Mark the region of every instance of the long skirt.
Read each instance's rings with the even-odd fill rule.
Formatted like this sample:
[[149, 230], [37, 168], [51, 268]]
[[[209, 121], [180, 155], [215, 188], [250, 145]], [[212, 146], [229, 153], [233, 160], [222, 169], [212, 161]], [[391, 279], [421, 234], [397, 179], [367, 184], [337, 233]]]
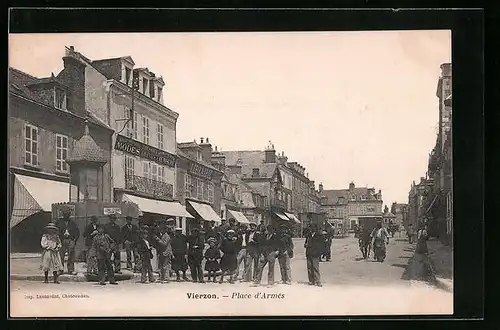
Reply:
[[171, 265], [172, 265], [172, 270], [175, 272], [182, 271], [182, 272], [186, 271], [188, 267], [186, 259], [186, 256], [183, 254], [179, 255], [174, 255]]
[[222, 271], [232, 271], [236, 270], [237, 266], [237, 254], [231, 254], [227, 253], [223, 255], [220, 263], [220, 267]]
[[64, 269], [61, 261], [61, 257], [59, 251], [44, 249], [42, 252], [42, 262], [40, 267], [44, 272], [49, 271], [61, 271]]
[[220, 270], [220, 266], [218, 260], [214, 259], [216, 260], [206, 260], [205, 267], [205, 271], [216, 271]]

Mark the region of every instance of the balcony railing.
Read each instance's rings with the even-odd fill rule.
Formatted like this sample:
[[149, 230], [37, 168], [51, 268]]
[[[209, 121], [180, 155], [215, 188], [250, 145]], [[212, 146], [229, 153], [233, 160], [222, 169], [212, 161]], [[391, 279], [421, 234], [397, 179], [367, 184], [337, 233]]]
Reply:
[[126, 175], [125, 180], [125, 188], [128, 190], [132, 190], [146, 194], [159, 199], [173, 199], [173, 185], [164, 182], [151, 179], [144, 177], [133, 175]]

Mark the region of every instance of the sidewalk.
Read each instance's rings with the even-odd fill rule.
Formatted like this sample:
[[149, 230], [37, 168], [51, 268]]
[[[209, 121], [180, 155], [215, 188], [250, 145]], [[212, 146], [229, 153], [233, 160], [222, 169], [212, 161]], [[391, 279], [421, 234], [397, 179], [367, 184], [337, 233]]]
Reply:
[[453, 250], [451, 246], [447, 246], [443, 245], [440, 241], [436, 239], [432, 239], [427, 242], [429, 253], [430, 268], [433, 273], [438, 286], [448, 291], [453, 291]]

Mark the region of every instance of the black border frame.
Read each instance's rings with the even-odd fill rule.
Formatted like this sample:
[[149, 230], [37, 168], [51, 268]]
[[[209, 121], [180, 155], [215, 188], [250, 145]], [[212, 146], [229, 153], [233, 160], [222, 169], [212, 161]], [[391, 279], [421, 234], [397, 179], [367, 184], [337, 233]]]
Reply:
[[[452, 57], [454, 80], [453, 91], [454, 217], [455, 315], [448, 317], [429, 316], [345, 317], [262, 317], [266, 319], [322, 320], [326, 319], [355, 320], [376, 320], [482, 318], [484, 314], [484, 216], [483, 212], [484, 184], [484, 121], [483, 117], [484, 69], [484, 11], [469, 9], [462, 10], [356, 9], [330, 9], [316, 10], [294, 9], [217, 9], [174, 9], [83, 9], [79, 10], [20, 8], [9, 11], [10, 33], [91, 32], [163, 32], [254, 31], [391, 30], [426, 29], [452, 29]], [[225, 320], [236, 318], [208, 317], [202, 319]], [[255, 319], [248, 317], [239, 317], [236, 319]], [[144, 320], [151, 318], [133, 318]]]

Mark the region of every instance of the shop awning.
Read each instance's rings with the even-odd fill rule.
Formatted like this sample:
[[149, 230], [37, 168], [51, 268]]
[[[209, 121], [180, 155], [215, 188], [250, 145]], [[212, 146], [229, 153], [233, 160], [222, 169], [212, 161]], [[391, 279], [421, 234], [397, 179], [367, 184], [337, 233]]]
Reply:
[[274, 212], [281, 220], [288, 221], [290, 220], [286, 215], [280, 212]]
[[172, 202], [150, 199], [127, 194], [123, 194], [124, 198], [129, 201], [136, 204], [142, 212], [152, 213], [178, 217], [183, 217], [194, 218], [185, 208], [185, 207], [178, 202]]
[[229, 212], [237, 222], [241, 223], [250, 224], [250, 221], [246, 218], [244, 214], [240, 212], [231, 210], [228, 210]]
[[[10, 221], [10, 228], [11, 228], [30, 216], [41, 211], [50, 212], [52, 211], [52, 204], [54, 203], [69, 202], [69, 183], [62, 182], [15, 174], [14, 185], [14, 200], [12, 214]], [[73, 186], [73, 191], [76, 191], [76, 187]]]
[[198, 214], [201, 218], [207, 221], [223, 222], [222, 221], [222, 220], [219, 216], [213, 209], [210, 205], [188, 201], [188, 202]]
[[436, 194], [436, 195], [429, 206], [424, 214], [426, 214], [430, 211], [437, 199], [439, 195], [440, 194]]
[[294, 221], [298, 224], [300, 224], [301, 223], [299, 219], [297, 219], [297, 218], [294, 214], [286, 212], [285, 211], [285, 215], [290, 219]]

